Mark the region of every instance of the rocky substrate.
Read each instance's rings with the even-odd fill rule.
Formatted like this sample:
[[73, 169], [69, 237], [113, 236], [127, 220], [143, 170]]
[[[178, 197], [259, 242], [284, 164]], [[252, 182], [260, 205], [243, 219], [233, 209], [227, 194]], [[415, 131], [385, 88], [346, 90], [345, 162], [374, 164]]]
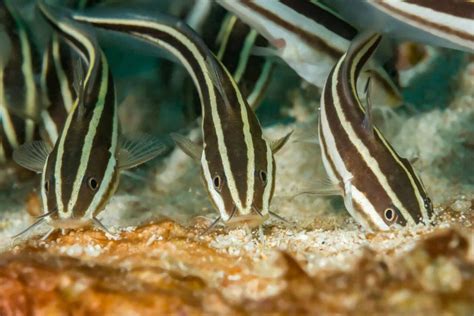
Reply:
[[[92, 315], [225, 314], [259, 315], [266, 314], [340, 314], [363, 315], [373, 314], [396, 315], [422, 314], [429, 315], [472, 315], [474, 311], [474, 268], [473, 229], [461, 226], [441, 228], [416, 233], [395, 244], [387, 241], [398, 233], [360, 234], [367, 243], [352, 244], [352, 251], [341, 249], [335, 252], [323, 243], [312, 250], [313, 258], [300, 255], [316, 241], [302, 235], [285, 238], [295, 241], [291, 246], [276, 246], [275, 241], [285, 228], [272, 225], [266, 227], [262, 237], [249, 231], [219, 229], [203, 236], [204, 223], [198, 220], [190, 229], [167, 220], [138, 227], [130, 227], [121, 231], [118, 239], [93, 230], [71, 231], [63, 235], [59, 231], [44, 241], [33, 239], [16, 245], [0, 255], [0, 315]], [[345, 265], [325, 265], [320, 263], [331, 258], [344, 261]], [[346, 232], [335, 230], [325, 232], [329, 236], [336, 233], [341, 239]], [[239, 252], [233, 250], [231, 240], [238, 245]]]

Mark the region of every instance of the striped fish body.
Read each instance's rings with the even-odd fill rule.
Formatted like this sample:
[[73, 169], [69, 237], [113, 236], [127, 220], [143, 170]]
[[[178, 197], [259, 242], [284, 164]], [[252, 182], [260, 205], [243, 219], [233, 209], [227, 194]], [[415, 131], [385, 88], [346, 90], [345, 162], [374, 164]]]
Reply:
[[[276, 49], [276, 54], [280, 57], [303, 78], [310, 83], [322, 88], [329, 73], [334, 65], [347, 49], [351, 41], [357, 35], [357, 30], [327, 8], [318, 3], [314, 3], [308, 0], [281, 0], [275, 1], [257, 0], [253, 1], [241, 0], [218, 0], [220, 4], [254, 28], [268, 40]], [[378, 104], [397, 106], [401, 104], [401, 97], [399, 91], [388, 75], [380, 66], [374, 64], [370, 66], [373, 70], [372, 76], [376, 85], [374, 97]], [[363, 79], [368, 75], [362, 74]]]
[[0, 41], [2, 41], [2, 52], [0, 52], [0, 163], [5, 163], [10, 160], [13, 152], [20, 145], [39, 137], [35, 120], [41, 106], [39, 95], [34, 76], [38, 73], [38, 63], [37, 56], [32, 46], [26, 25], [9, 1], [1, 1], [0, 6], [0, 22], [3, 26], [3, 31], [0, 25]]
[[377, 128], [366, 125], [367, 116], [356, 91], [356, 82], [363, 66], [374, 52], [381, 38], [379, 34], [364, 34], [355, 39], [348, 51], [339, 61], [331, 72], [323, 91], [320, 111], [319, 134], [324, 166], [330, 179], [339, 186], [344, 195], [346, 208], [356, 221], [366, 228], [373, 230], [388, 230], [392, 224], [404, 225], [422, 223], [428, 224], [432, 213], [432, 205], [420, 180], [407, 160], [400, 157], [390, 145]]
[[[139, 165], [155, 157], [164, 151], [165, 147], [153, 137], [146, 137], [124, 140], [119, 144], [119, 124], [113, 78], [105, 56], [98, 44], [92, 27], [74, 21], [68, 10], [46, 5], [44, 1], [39, 1], [38, 7], [47, 21], [82, 60], [74, 64], [74, 101], [59, 133], [53, 149], [46, 141], [37, 141], [23, 145], [14, 151], [13, 158], [17, 163], [25, 168], [42, 174], [41, 183], [41, 193], [43, 204], [43, 213], [34, 224], [13, 237], [18, 237], [44, 222], [48, 223], [52, 227], [46, 236], [57, 228], [64, 229], [93, 225], [108, 233], [106, 228], [97, 217], [116, 190], [119, 182], [119, 172]], [[54, 45], [52, 45], [53, 51], [45, 55], [46, 60], [49, 56], [57, 62], [61, 62], [61, 58], [55, 58]], [[47, 61], [44, 65], [56, 65]], [[62, 95], [57, 97], [60, 101], [64, 99]], [[58, 74], [54, 71], [45, 72], [51, 74]], [[57, 52], [59, 56], [66, 56]]]
[[221, 30], [216, 39], [216, 43], [211, 48], [218, 58], [224, 65], [232, 75], [240, 90], [252, 109], [255, 110], [260, 104], [270, 81], [274, 65], [272, 58], [270, 58], [253, 54], [254, 48], [265, 48], [269, 46], [268, 41], [256, 31], [243, 22], [235, 15], [228, 13], [225, 16], [221, 25]]
[[118, 145], [118, 117], [115, 99], [115, 91], [112, 76], [106, 59], [90, 29], [70, 19], [66, 11], [48, 6], [41, 0], [39, 6], [45, 18], [59, 33], [66, 40], [73, 46], [82, 57], [87, 68], [82, 82], [78, 88], [78, 95], [66, 120], [53, 149], [47, 158], [42, 174], [42, 186], [41, 190], [44, 214], [51, 214], [45, 218], [51, 226], [63, 228], [73, 228], [94, 222], [97, 216], [116, 189], [118, 184], [118, 165], [117, 161]]
[[344, 17], [349, 19], [363, 28], [389, 34], [393, 37], [403, 40], [415, 41], [431, 45], [452, 48], [469, 52], [474, 52], [474, 2], [463, 0], [445, 0], [441, 1], [419, 0], [400, 0], [369, 1], [358, 4], [357, 8], [352, 7], [349, 9], [345, 0], [333, 0], [327, 3], [339, 11]]
[[45, 137], [50, 144], [55, 144], [59, 134], [63, 127], [67, 117], [73, 106], [74, 100], [78, 97], [73, 87], [74, 77], [74, 61], [80, 58], [71, 48], [57, 33], [52, 35], [50, 43], [43, 56], [42, 73], [41, 82], [43, 93], [48, 104], [46, 108], [41, 115], [44, 132]]
[[375, 8], [405, 23], [443, 40], [447, 41], [447, 45], [462, 49], [470, 52], [474, 52], [474, 2], [470, 1], [447, 0], [443, 1], [415, 0], [403, 1], [397, 1], [389, 0], [371, 3]]
[[203, 149], [194, 150], [194, 157], [200, 161], [205, 185], [212, 202], [219, 212], [222, 219], [227, 223], [246, 222], [250, 224], [259, 224], [268, 216], [270, 202], [273, 194], [275, 174], [275, 165], [272, 148], [264, 138], [258, 120], [243, 97], [231, 75], [195, 33], [183, 23], [173, 18], [164, 16], [152, 18], [144, 15], [127, 11], [125, 14], [109, 11], [107, 15], [74, 15], [76, 20], [90, 23], [99, 28], [121, 32], [166, 50], [178, 59], [191, 76], [198, 91], [202, 107]]
[[[211, 2], [203, 8], [202, 2], [197, 1], [192, 8], [182, 8], [187, 10], [186, 21], [202, 38], [206, 44], [232, 75], [242, 94], [253, 110], [257, 109], [263, 99], [271, 79], [272, 74], [274, 67], [273, 57], [267, 57], [253, 54], [254, 48], [265, 48], [269, 46], [268, 41], [234, 15], [228, 12], [223, 8]], [[191, 116], [200, 116], [200, 106], [199, 102], [193, 102], [193, 107], [190, 112]], [[182, 89], [181, 84], [175, 91]], [[186, 14], [177, 14], [181, 16]], [[197, 95], [195, 100], [198, 100]]]
[[[71, 110], [77, 95], [73, 85], [74, 79], [74, 70], [80, 57], [70, 45], [57, 33], [53, 32], [48, 45], [43, 55], [41, 78], [41, 85], [46, 105], [41, 114], [43, 138], [47, 140], [53, 146], [58, 138], [58, 133], [62, 130], [68, 114]], [[85, 0], [77, 1], [69, 1], [70, 7], [74, 7], [80, 10], [99, 1], [91, 0]]]

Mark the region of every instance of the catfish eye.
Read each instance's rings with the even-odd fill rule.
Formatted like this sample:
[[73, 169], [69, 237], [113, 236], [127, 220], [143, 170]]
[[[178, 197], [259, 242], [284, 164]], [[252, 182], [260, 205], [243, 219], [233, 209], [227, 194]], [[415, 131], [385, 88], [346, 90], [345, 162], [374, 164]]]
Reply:
[[98, 181], [94, 177], [90, 177], [88, 180], [88, 185], [90, 189], [94, 191], [97, 190], [97, 189], [99, 185]]
[[391, 208], [387, 208], [386, 210], [385, 208], [384, 215], [385, 219], [389, 222], [391, 222], [396, 218], [396, 214], [394, 210]]
[[259, 173], [260, 180], [262, 181], [264, 185], [267, 183], [267, 173], [265, 171], [261, 170]]
[[214, 188], [218, 191], [222, 190], [221, 189], [222, 181], [220, 177], [221, 176], [216, 175], [213, 179]]
[[50, 189], [49, 180], [46, 180], [44, 184], [44, 189], [46, 193], [49, 193], [49, 187]]

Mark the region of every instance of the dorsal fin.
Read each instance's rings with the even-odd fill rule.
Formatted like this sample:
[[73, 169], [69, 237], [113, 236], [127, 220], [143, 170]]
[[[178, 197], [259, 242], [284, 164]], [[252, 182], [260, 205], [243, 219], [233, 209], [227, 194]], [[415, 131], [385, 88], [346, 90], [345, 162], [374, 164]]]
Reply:
[[367, 80], [365, 88], [366, 98], [365, 116], [364, 118], [363, 125], [367, 132], [373, 135], [373, 131], [372, 112], [372, 103], [371, 96], [372, 86], [371, 77], [370, 74]]
[[206, 59], [207, 66], [209, 73], [214, 85], [223, 99], [227, 107], [231, 107], [227, 94], [223, 85], [222, 86], [223, 78], [224, 74], [222, 73], [223, 71], [219, 61], [217, 60], [215, 56], [213, 56], [211, 52], [210, 54]]
[[80, 98], [83, 98], [83, 94], [84, 88], [83, 90], [84, 76], [84, 70], [82, 61], [78, 58], [73, 62], [73, 87], [77, 96]]

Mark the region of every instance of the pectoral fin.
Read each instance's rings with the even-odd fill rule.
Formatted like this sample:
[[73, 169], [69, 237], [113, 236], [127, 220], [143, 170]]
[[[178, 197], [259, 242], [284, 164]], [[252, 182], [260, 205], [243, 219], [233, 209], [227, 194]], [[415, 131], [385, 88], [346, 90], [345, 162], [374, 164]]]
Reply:
[[203, 150], [202, 146], [199, 145], [193, 142], [187, 138], [181, 135], [173, 133], [171, 137], [179, 148], [196, 161], [200, 161], [202, 154]]
[[293, 199], [301, 195], [307, 195], [305, 194], [320, 196], [320, 197], [333, 196], [337, 196], [342, 194], [341, 188], [336, 184], [335, 184], [329, 179], [323, 179], [321, 180], [316, 180], [311, 183], [307, 185], [308, 189], [304, 189], [299, 192], [292, 197]]
[[132, 139], [123, 139], [121, 144], [121, 148], [119, 154], [119, 163], [118, 167], [123, 170], [132, 168], [142, 164], [156, 157], [164, 152], [167, 147], [161, 143], [159, 139], [150, 135], [144, 135], [139, 137], [135, 137]]
[[34, 172], [41, 173], [44, 167], [46, 160], [52, 149], [46, 142], [42, 141], [35, 141], [28, 143], [24, 144], [17, 148], [13, 153], [13, 158], [16, 163], [21, 166]]
[[273, 153], [274, 154], [276, 153], [286, 144], [293, 132], [293, 130], [287, 134], [279, 139], [272, 141], [270, 146]]

